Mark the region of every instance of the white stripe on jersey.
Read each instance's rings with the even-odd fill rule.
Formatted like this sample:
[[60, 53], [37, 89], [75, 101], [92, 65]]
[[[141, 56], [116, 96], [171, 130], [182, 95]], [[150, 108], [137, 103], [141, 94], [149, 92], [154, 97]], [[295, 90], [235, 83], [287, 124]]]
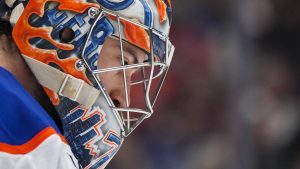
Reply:
[[70, 149], [69, 145], [65, 144], [58, 135], [55, 134], [50, 136], [46, 139], [38, 146], [30, 152], [26, 154], [12, 154], [8, 153], [0, 152], [0, 169], [77, 169], [79, 168], [77, 159], [74, 156]]

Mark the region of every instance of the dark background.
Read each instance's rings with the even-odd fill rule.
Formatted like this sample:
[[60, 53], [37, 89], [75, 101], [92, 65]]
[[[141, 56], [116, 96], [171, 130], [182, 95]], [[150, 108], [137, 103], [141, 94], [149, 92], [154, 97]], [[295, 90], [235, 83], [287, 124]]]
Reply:
[[166, 82], [155, 107], [156, 112], [126, 139], [124, 145], [108, 167], [110, 169], [300, 169], [300, 53], [300, 1], [291, 0], [188, 0], [186, 1], [173, 1], [173, 20], [171, 38], [176, 47], [174, 59]]

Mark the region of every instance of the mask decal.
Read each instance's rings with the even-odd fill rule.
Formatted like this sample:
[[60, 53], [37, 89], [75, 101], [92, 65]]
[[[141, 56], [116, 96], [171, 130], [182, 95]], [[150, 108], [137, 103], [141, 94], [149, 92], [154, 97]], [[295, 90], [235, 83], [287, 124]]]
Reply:
[[[42, 49], [32, 46], [29, 42], [31, 39], [39, 37], [49, 42], [57, 48], [62, 50], [69, 51], [74, 49], [74, 45], [62, 43], [58, 42], [51, 37], [51, 35], [53, 28], [51, 27], [35, 27], [31, 26], [29, 22], [32, 15], [35, 14], [40, 17], [44, 17], [44, 10], [46, 2], [49, 2], [50, 0], [30, 0], [27, 5], [26, 8], [20, 17], [13, 30], [13, 37], [15, 42], [22, 54], [29, 56], [37, 60], [47, 64], [54, 63], [61, 69], [66, 73], [71, 74], [75, 77], [82, 79], [87, 82], [90, 82], [86, 76], [85, 72], [76, 70], [74, 66], [78, 60], [78, 58], [73, 57], [62, 59], [59, 58], [57, 52], [54, 50], [50, 50]], [[68, 10], [73, 11], [78, 13], [82, 13], [86, 10], [91, 7], [98, 7], [98, 5], [91, 3], [87, 3], [83, 0], [51, 0], [59, 3], [60, 3], [58, 8], [62, 10]], [[57, 94], [52, 92], [51, 90], [45, 89], [46, 92], [50, 98], [54, 105], [58, 105], [59, 102]]]
[[100, 4], [105, 8], [111, 10], [123, 10], [129, 7], [134, 1], [135, 0], [123, 0], [119, 2], [113, 2], [109, 0], [97, 0], [99, 4]]
[[147, 26], [151, 27], [152, 25], [152, 13], [151, 9], [148, 4], [145, 0], [140, 0], [140, 1], [142, 4], [144, 8], [144, 24]]
[[155, 2], [157, 6], [159, 13], [160, 23], [163, 23], [167, 18], [167, 13], [166, 8], [167, 10], [167, 6], [163, 0], [155, 0]]
[[75, 156], [81, 163], [84, 168], [97, 168], [105, 163], [109, 159], [111, 159], [107, 157], [114, 155], [118, 149], [122, 141], [120, 135], [112, 128], [108, 128], [107, 119], [111, 118], [108, 117], [104, 110], [100, 110], [99, 106], [95, 106], [89, 110], [86, 109], [79, 106], [77, 106], [66, 115], [62, 120], [64, 126], [65, 136], [71, 146], [72, 150], [75, 150]]
[[142, 28], [138, 26], [132, 24], [128, 24], [128, 22], [123, 22], [124, 26], [124, 34], [126, 39], [131, 43], [147, 51], [148, 52], [150, 52], [150, 38], [147, 32]]
[[107, 37], [113, 34], [114, 30], [114, 29], [108, 20], [104, 17], [98, 21], [97, 22], [95, 25], [94, 29], [92, 30], [91, 35], [88, 39], [88, 43], [84, 53], [83, 52], [83, 57], [87, 62], [90, 67], [91, 70], [95, 70], [97, 69], [97, 65], [101, 49], [104, 42]]

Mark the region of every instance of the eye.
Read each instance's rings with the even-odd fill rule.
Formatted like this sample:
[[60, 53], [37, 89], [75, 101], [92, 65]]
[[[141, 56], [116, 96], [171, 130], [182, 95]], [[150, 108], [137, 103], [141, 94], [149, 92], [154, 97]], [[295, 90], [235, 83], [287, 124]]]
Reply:
[[147, 63], [151, 61], [149, 59], [145, 59], [143, 62], [143, 63]]
[[134, 62], [134, 57], [129, 53], [128, 52], [124, 52], [124, 65], [127, 65], [134, 64], [135, 60]]
[[124, 63], [125, 67], [127, 65], [129, 65], [129, 63], [125, 58]]
[[146, 54], [144, 57], [143, 63], [151, 62], [150, 61], [150, 59], [148, 55]]

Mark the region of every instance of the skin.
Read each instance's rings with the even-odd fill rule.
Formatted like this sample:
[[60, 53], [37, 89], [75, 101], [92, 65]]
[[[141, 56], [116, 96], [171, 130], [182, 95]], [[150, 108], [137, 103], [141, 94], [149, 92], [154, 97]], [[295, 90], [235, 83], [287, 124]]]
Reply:
[[[119, 71], [112, 71], [99, 74], [100, 79], [106, 90], [114, 102], [115, 106], [120, 107], [127, 107], [126, 103], [126, 99], [124, 81], [124, 76], [123, 71], [117, 70]], [[98, 63], [98, 69], [105, 68], [121, 66], [122, 61], [121, 57], [121, 53], [119, 40], [112, 38], [108, 38], [105, 42], [101, 51], [100, 56]], [[144, 51], [128, 43], [123, 42], [124, 61], [125, 65], [135, 64], [142, 63], [148, 60], [148, 57]], [[125, 74], [126, 74], [127, 90], [130, 94], [130, 84], [132, 76], [137, 72], [138, 72], [138, 68], [134, 68], [130, 69], [126, 69]], [[130, 97], [128, 97], [128, 102], [130, 105]]]
[[20, 83], [24, 86], [27, 91], [33, 95], [37, 95], [34, 93], [36, 93], [38, 89], [38, 85], [36, 85], [37, 82], [21, 56], [17, 48], [10, 37], [8, 37], [5, 35], [0, 35], [0, 66], [4, 68], [13, 74]]
[[[44, 108], [54, 119], [58, 119], [57, 114], [47, 95], [46, 95], [27, 65], [24, 60], [11, 38], [4, 35], [0, 35], [0, 67], [2, 67], [13, 74], [14, 76], [23, 86]], [[126, 107], [126, 100], [125, 95], [123, 75], [123, 71], [112, 71], [105, 73], [99, 74], [99, 77], [106, 90], [117, 107]], [[121, 65], [121, 56], [119, 40], [108, 38], [105, 42], [101, 51], [100, 58], [98, 62], [98, 68], [105, 68], [119, 66]], [[142, 63], [147, 59], [147, 55], [142, 50], [127, 43], [123, 43], [124, 57], [125, 65], [129, 64], [133, 64]], [[129, 94], [130, 92], [130, 83], [132, 75], [138, 71], [137, 68], [126, 69], [126, 80], [128, 85], [127, 88]], [[128, 99], [129, 103], [130, 103], [130, 98]], [[55, 121], [59, 122], [59, 120], [55, 120]]]
[[2, 34], [2, 36], [0, 33], [0, 67], [4, 68], [5, 69], [14, 75], [14, 76], [29, 93], [33, 96], [48, 113], [57, 124], [62, 132], [61, 123], [58, 116], [58, 115], [55, 110], [48, 97], [45, 93], [42, 87], [41, 87], [36, 79], [25, 62], [19, 51], [15, 45], [12, 39], [6, 35]]

